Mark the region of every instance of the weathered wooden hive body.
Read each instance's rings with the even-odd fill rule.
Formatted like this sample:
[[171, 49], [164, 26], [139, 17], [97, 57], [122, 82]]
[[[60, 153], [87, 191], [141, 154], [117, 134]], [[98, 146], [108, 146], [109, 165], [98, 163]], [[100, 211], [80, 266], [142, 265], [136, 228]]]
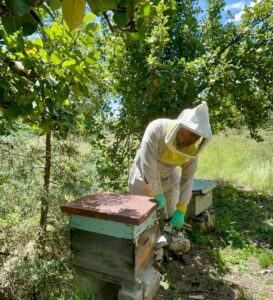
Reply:
[[193, 187], [193, 191], [192, 197], [188, 205], [187, 214], [190, 218], [189, 218], [193, 225], [199, 227], [201, 231], [206, 232], [210, 232], [214, 225], [215, 214], [214, 209], [212, 205], [212, 193], [217, 184], [214, 180], [200, 179], [194, 179]]
[[191, 216], [197, 216], [202, 213], [212, 205], [212, 189], [216, 187], [216, 183], [214, 180], [200, 179], [194, 179], [192, 193], [192, 197], [189, 203], [187, 210], [187, 214]]
[[118, 295], [118, 299], [152, 299], [158, 288], [160, 279], [159, 273], [152, 266], [154, 255], [154, 247], [160, 233], [156, 223], [156, 202], [147, 197], [131, 195], [123, 195], [107, 192], [86, 196], [64, 205], [61, 207], [62, 211], [68, 213], [70, 217], [71, 245], [73, 257], [72, 262], [77, 273], [81, 273], [86, 277], [94, 278], [119, 285], [121, 288]]

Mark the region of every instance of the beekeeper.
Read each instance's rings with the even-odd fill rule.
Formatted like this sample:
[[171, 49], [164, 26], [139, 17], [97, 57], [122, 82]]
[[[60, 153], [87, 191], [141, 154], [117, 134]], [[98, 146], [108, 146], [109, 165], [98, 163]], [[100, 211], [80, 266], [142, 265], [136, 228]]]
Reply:
[[[177, 119], [157, 119], [151, 122], [146, 129], [139, 149], [136, 154], [130, 171], [128, 184], [130, 193], [140, 195], [146, 195], [155, 198], [159, 208], [164, 208], [164, 213], [165, 219], [170, 219], [170, 224], [173, 228], [180, 229], [183, 225], [188, 203], [189, 203], [192, 193], [192, 188], [194, 176], [197, 166], [197, 160], [198, 156], [204, 147], [212, 137], [211, 127], [209, 120], [208, 107], [206, 102], [202, 102], [201, 104], [192, 109], [184, 109]], [[180, 177], [177, 171], [177, 166], [181, 166], [182, 171]]]

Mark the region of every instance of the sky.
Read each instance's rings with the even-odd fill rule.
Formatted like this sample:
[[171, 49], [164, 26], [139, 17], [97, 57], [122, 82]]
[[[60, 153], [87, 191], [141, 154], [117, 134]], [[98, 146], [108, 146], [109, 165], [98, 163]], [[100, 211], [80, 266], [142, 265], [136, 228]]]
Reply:
[[[226, 22], [229, 22], [240, 23], [243, 12], [245, 6], [249, 6], [251, 7], [255, 5], [255, 2], [252, 0], [240, 0], [242, 1], [236, 0], [225, 0], [226, 4], [222, 13], [222, 21], [225, 25]], [[199, 4], [202, 9], [204, 9], [206, 5], [206, 1], [204, 0], [199, 0]], [[233, 17], [234, 18], [230, 18], [228, 15], [228, 10], [232, 13]], [[256, 0], [257, 3], [261, 1], [262, 0]]]

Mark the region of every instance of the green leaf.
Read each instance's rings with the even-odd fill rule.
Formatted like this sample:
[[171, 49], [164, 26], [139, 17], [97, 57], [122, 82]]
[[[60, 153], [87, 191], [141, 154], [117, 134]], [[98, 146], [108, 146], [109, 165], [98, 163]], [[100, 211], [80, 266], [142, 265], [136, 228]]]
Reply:
[[75, 97], [77, 98], [81, 96], [80, 89], [79, 91], [78, 85], [74, 84], [75, 85], [72, 85], [71, 89], [72, 87], [72, 92], [73, 92]]
[[62, 4], [63, 3], [59, 0], [52, 0], [48, 1], [49, 6], [52, 10], [56, 10], [60, 8], [61, 8]]
[[102, 12], [98, 6], [98, 2], [100, 1], [94, 0], [87, 0], [88, 3], [91, 10], [94, 14], [98, 15]]
[[103, 1], [105, 6], [106, 6], [108, 10], [117, 8], [117, 2], [119, 1], [113, 0], [101, 0]]
[[25, 70], [30, 69], [35, 67], [34, 64], [33, 60], [31, 58], [27, 57], [25, 57], [22, 61], [23, 65]]
[[113, 17], [113, 19], [115, 22], [119, 27], [123, 27], [126, 26], [126, 25], [128, 22], [127, 16], [125, 12], [117, 12], [119, 13], [115, 13]]
[[59, 65], [62, 61], [62, 60], [56, 52], [54, 52], [50, 55], [52, 56], [50, 57], [52, 62], [54, 63], [52, 64]]
[[31, 16], [30, 14], [25, 14], [25, 15], [21, 17], [21, 23], [23, 35], [30, 35], [32, 34], [37, 30], [38, 24]]
[[93, 51], [88, 54], [88, 58], [89, 58], [93, 61], [91, 62], [96, 62], [100, 57], [100, 53], [96, 51]]
[[22, 27], [23, 36], [24, 35], [29, 35], [33, 33], [37, 30], [38, 23], [32, 18], [30, 14], [27, 13], [21, 17], [16, 15], [7, 15], [2, 17], [2, 22], [5, 28], [8, 33], [13, 33], [20, 29]]
[[69, 29], [72, 30], [78, 27], [81, 23], [85, 13], [85, 0], [63, 0], [62, 7], [63, 15], [67, 25], [68, 25]]
[[144, 5], [143, 12], [143, 16], [146, 17], [150, 15], [151, 13], [151, 5], [146, 5], [145, 7]]
[[128, 32], [127, 35], [128, 36], [130, 40], [134, 41], [138, 41], [141, 37], [142, 38], [142, 36], [140, 36], [138, 32]]
[[113, 0], [87, 0], [88, 3], [93, 13], [94, 13], [97, 15], [103, 12], [106, 12], [107, 10], [114, 9], [117, 7], [117, 1]]
[[69, 84], [63, 83], [59, 83], [56, 87], [56, 88], [58, 92], [58, 98], [63, 101], [64, 100], [68, 98], [70, 91], [68, 85]]
[[25, 48], [26, 48], [24, 39], [22, 35], [18, 35], [17, 39], [16, 40], [17, 43], [21, 51], [24, 52]]
[[33, 112], [33, 108], [32, 103], [29, 103], [25, 105], [25, 107], [24, 111], [29, 115]]
[[62, 67], [66, 67], [76, 64], [76, 60], [72, 59], [70, 59], [68, 60], [63, 62]]
[[17, 118], [19, 115], [20, 111], [16, 102], [14, 100], [9, 106], [5, 112], [6, 117], [9, 119]]
[[42, 49], [39, 51], [41, 56], [43, 60], [47, 61], [48, 60], [48, 56], [47, 52], [43, 49]]
[[5, 15], [1, 17], [1, 19], [2, 23], [5, 28], [8, 34], [13, 33], [20, 29], [21, 25], [21, 18], [19, 16], [9, 15]]
[[83, 96], [87, 97], [90, 96], [88, 87], [86, 87], [88, 86], [84, 84], [80, 84], [80, 89], [83, 95]]
[[85, 28], [85, 32], [88, 33], [90, 31], [92, 35], [96, 30], [96, 26], [98, 26], [94, 23], [88, 23]]
[[51, 128], [48, 122], [44, 121], [39, 124], [40, 129], [41, 127], [42, 133], [46, 133], [50, 131], [51, 129]]
[[50, 29], [52, 33], [53, 37], [59, 36], [59, 37], [63, 36], [63, 26], [57, 22], [54, 22], [50, 28]]
[[30, 11], [31, 5], [31, 1], [29, 0], [5, 0], [6, 4], [11, 8], [20, 16], [24, 15], [25, 14]]
[[34, 39], [32, 42], [33, 45], [43, 48], [43, 41], [40, 39]]
[[21, 96], [20, 97], [17, 101], [17, 103], [24, 105], [26, 105], [32, 100], [30, 99], [25, 95], [23, 95]]
[[87, 14], [86, 14], [83, 19], [83, 23], [86, 24], [89, 22], [90, 22], [94, 21], [95, 17], [95, 16], [92, 12]]

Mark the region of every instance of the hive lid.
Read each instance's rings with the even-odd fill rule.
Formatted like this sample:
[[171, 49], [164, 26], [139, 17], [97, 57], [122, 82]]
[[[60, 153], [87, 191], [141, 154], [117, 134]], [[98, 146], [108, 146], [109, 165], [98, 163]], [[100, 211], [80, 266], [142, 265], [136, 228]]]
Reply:
[[85, 196], [68, 203], [61, 206], [61, 211], [70, 214], [86, 216], [99, 219], [110, 220], [119, 222], [127, 224], [138, 225], [145, 221], [149, 217], [153, 211], [155, 211], [157, 206], [155, 201], [149, 197], [128, 194], [124, 195], [115, 193], [107, 192], [99, 192], [94, 194]]
[[192, 190], [193, 194], [205, 194], [207, 193], [217, 186], [217, 185], [216, 181], [212, 180], [202, 179], [194, 179], [193, 186]]

